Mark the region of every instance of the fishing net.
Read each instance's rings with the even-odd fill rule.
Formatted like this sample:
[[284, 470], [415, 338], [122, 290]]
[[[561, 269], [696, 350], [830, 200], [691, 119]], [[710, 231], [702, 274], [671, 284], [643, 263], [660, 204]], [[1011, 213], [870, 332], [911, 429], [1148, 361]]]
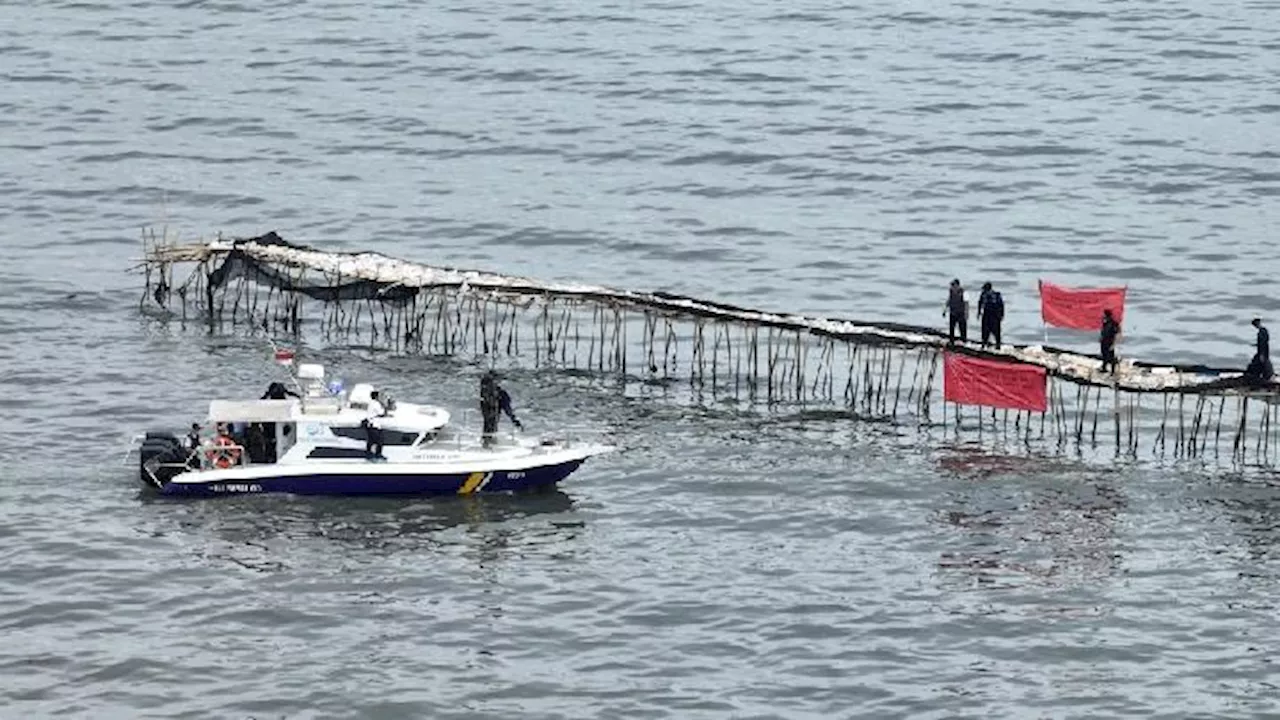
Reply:
[[[337, 278], [318, 276], [304, 268], [297, 269], [296, 275], [272, 263], [258, 260], [238, 247], [234, 247], [219, 267], [209, 275], [210, 289], [221, 289], [233, 280], [241, 279], [289, 293], [298, 293], [322, 302], [369, 300], [395, 305], [402, 305], [411, 301], [420, 292], [419, 288], [393, 283], [359, 279], [342, 282]], [[309, 252], [310, 248], [285, 241], [273, 231], [265, 235], [237, 242], [237, 246], [242, 242], [286, 247]]]

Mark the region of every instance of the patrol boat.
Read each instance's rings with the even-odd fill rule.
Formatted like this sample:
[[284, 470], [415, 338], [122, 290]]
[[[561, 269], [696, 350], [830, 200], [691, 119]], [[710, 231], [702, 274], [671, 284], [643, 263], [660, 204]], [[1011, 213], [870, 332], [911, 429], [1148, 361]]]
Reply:
[[451, 414], [443, 407], [397, 402], [380, 394], [369, 384], [354, 385], [348, 395], [337, 385], [325, 386], [323, 366], [316, 364], [299, 364], [293, 384], [303, 391], [280, 399], [212, 400], [206, 424], [218, 429], [213, 438], [202, 438], [195, 432], [186, 444], [173, 434], [152, 432], [138, 439], [141, 481], [165, 495], [212, 496], [252, 493], [284, 493], [306, 495], [429, 495], [509, 492], [554, 486], [571, 474], [590, 457], [612, 451], [613, 447], [597, 443], [533, 438], [508, 434], [488, 438], [450, 425]]

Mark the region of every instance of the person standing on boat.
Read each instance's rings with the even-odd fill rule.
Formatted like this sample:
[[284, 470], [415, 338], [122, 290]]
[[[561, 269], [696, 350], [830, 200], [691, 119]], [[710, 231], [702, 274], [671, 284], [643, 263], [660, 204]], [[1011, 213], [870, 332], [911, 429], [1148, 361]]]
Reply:
[[1114, 349], [1115, 343], [1121, 332], [1121, 326], [1114, 318], [1111, 309], [1106, 309], [1103, 314], [1103, 319], [1100, 334], [1100, 345], [1102, 360], [1102, 371], [1107, 372], [1110, 366], [1110, 372], [1114, 373], [1117, 368], [1117, 359]]
[[371, 416], [380, 417], [386, 415], [386, 409], [383, 403], [381, 391], [377, 390], [370, 391], [370, 399], [368, 403], [368, 410]]
[[186, 437], [189, 451], [194, 452], [198, 450], [201, 445], [200, 432], [201, 428], [198, 423], [193, 423], [189, 432]]
[[1269, 357], [1269, 332], [1262, 324], [1260, 318], [1255, 317], [1251, 323], [1257, 330], [1255, 354], [1245, 372], [1246, 377], [1256, 381], [1266, 382], [1270, 380], [1273, 374], [1273, 367]]
[[261, 399], [283, 400], [290, 396], [296, 398], [300, 398], [299, 394], [287, 388], [281, 382], [271, 382], [267, 390], [264, 394]]
[[380, 391], [371, 391], [368, 406], [369, 416], [362, 421], [366, 436], [366, 458], [370, 460], [385, 459], [383, 455], [383, 435], [378, 419], [386, 415], [386, 410], [382, 404]]
[[[247, 434], [248, 444], [250, 448], [250, 457], [274, 458], [276, 453], [276, 424], [272, 422], [258, 424], [258, 432], [254, 432], [252, 426]], [[289, 389], [283, 383], [272, 381], [260, 399], [283, 400], [289, 397], [302, 398], [299, 394]]]
[[994, 290], [990, 282], [986, 282], [983, 286], [979, 299], [977, 312], [981, 327], [981, 347], [985, 349], [993, 335], [996, 349], [1001, 349], [1001, 328], [1004, 312], [1004, 308], [1002, 296], [999, 292]]
[[965, 292], [958, 279], [953, 279], [950, 284], [948, 301], [942, 315], [949, 316], [949, 323], [948, 340], [949, 344], [954, 344], [958, 326], [961, 342], [967, 342], [967, 319], [968, 305]]
[[492, 370], [488, 370], [481, 379], [480, 390], [480, 406], [483, 422], [483, 443], [487, 448], [494, 443], [494, 436], [497, 431], [500, 412], [505, 413], [510, 419], [516, 428], [523, 430], [522, 424], [516, 417], [512, 409], [510, 395], [497, 383], [497, 374]]

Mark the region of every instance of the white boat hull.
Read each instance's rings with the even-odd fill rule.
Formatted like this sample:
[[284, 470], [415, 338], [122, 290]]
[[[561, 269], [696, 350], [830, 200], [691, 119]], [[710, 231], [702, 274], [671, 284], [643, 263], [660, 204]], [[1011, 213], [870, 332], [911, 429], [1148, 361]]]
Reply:
[[213, 496], [233, 494], [280, 493], [307, 495], [442, 495], [523, 491], [554, 486], [570, 475], [589, 457], [610, 450], [604, 446], [560, 449], [514, 457], [497, 453], [491, 458], [476, 457], [444, 462], [387, 462], [363, 460], [328, 460], [323, 462], [240, 466], [232, 468], [189, 471], [176, 476], [160, 488], [161, 494], [187, 496]]

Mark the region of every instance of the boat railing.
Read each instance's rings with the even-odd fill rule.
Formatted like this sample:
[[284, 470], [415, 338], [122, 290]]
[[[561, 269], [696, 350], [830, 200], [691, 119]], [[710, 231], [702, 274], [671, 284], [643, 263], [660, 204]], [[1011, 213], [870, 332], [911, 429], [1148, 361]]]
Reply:
[[[199, 447], [193, 450], [189, 450], [182, 463], [161, 463], [157, 466], [187, 466], [198, 453], [203, 453], [206, 449], [219, 448], [240, 450], [239, 454], [240, 460], [237, 464], [244, 464], [245, 450], [242, 446], [233, 444], [219, 445], [212, 443], [204, 443]], [[145, 433], [131, 435], [121, 459], [121, 466], [128, 465], [132, 459], [140, 453], [141, 447], [147, 436]], [[202, 460], [201, 466], [205, 465]]]
[[[214, 469], [214, 459], [224, 454], [231, 463], [225, 467], [240, 467], [248, 464], [248, 455], [246, 446], [234, 443], [219, 444], [215, 442], [205, 442], [196, 448], [188, 452], [181, 462], [160, 462], [152, 464], [146, 469], [154, 477], [154, 471], [160, 467], [191, 468], [193, 459], [199, 460], [196, 464], [201, 470]], [[130, 436], [128, 443], [121, 460], [121, 465], [126, 466], [141, 451], [141, 447], [146, 438], [146, 434], [135, 434]]]
[[122, 466], [127, 466], [136, 453], [140, 452], [141, 445], [146, 436], [143, 434], [136, 434], [131, 436], [122, 458], [121, 463]]
[[[522, 446], [522, 440], [532, 439], [542, 442], [553, 442], [560, 447], [569, 448], [584, 444], [590, 445], [600, 443], [595, 437], [602, 434], [599, 428], [583, 425], [558, 426], [555, 430], [542, 432], [514, 429], [509, 419], [504, 414], [499, 421], [499, 430], [491, 434], [496, 448]], [[482, 443], [486, 434], [482, 431], [483, 423], [481, 413], [474, 409], [462, 409], [453, 413], [448, 425], [437, 431], [434, 440], [424, 441], [423, 446], [460, 449]]]

